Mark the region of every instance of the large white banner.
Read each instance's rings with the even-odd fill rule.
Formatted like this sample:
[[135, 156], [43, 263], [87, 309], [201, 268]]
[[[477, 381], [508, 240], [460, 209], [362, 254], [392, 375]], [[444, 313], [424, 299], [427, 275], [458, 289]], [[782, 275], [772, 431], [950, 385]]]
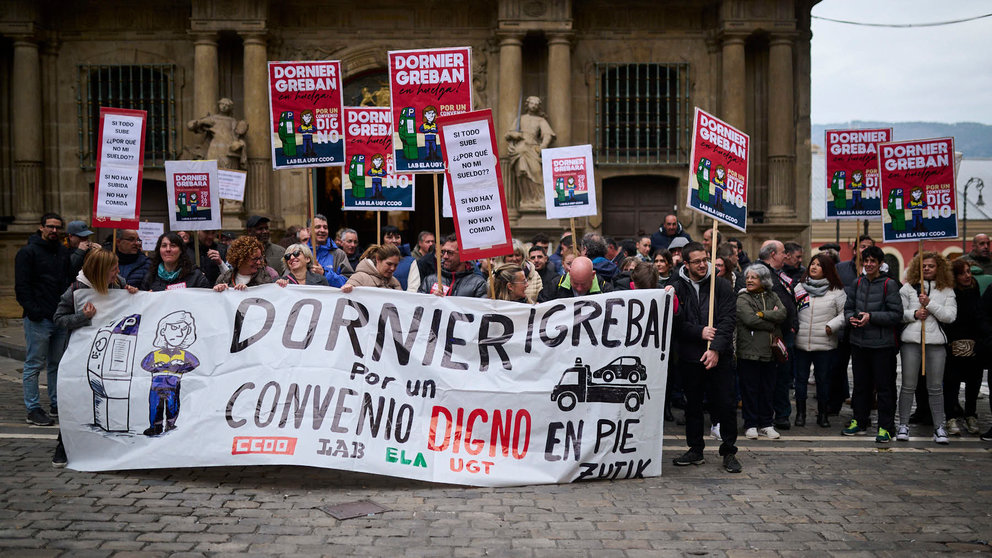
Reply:
[[494, 486], [660, 476], [663, 414], [673, 299], [665, 290], [637, 290], [549, 302], [538, 306], [458, 297], [442, 297], [360, 287], [348, 296], [329, 288], [266, 285], [238, 293], [190, 289], [179, 292], [143, 293], [76, 291], [77, 308], [90, 301], [98, 308], [92, 325], [73, 332], [59, 371], [60, 422], [71, 468], [84, 471], [228, 465], [292, 464], [358, 471], [448, 483]]

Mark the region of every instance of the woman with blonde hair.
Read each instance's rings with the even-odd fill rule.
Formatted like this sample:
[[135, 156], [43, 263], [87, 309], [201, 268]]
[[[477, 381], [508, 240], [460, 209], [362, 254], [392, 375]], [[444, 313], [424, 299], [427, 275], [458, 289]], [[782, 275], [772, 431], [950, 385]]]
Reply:
[[313, 254], [306, 244], [298, 243], [288, 246], [283, 257], [286, 264], [286, 271], [282, 277], [276, 281], [277, 285], [284, 287], [289, 284], [302, 285], [308, 285], [329, 286], [327, 279], [322, 273], [317, 273], [311, 270], [314, 262]]
[[913, 259], [909, 266], [905, 283], [899, 291], [902, 301], [904, 326], [901, 336], [902, 383], [898, 400], [898, 406], [900, 423], [897, 428], [896, 441], [909, 441], [909, 416], [918, 382], [921, 374], [923, 334], [925, 330], [926, 357], [926, 372], [925, 379], [934, 427], [933, 440], [939, 444], [948, 444], [945, 422], [943, 383], [947, 344], [949, 340], [941, 324], [952, 324], [957, 316], [957, 308], [954, 278], [948, 260], [936, 252], [922, 252]]
[[402, 286], [397, 278], [393, 276], [399, 264], [400, 258], [400, 251], [395, 245], [391, 244], [369, 246], [362, 255], [355, 271], [342, 288], [342, 292], [350, 293], [354, 286], [383, 288], [398, 290], [402, 290]]
[[527, 261], [526, 251], [523, 244], [519, 240], [513, 239], [512, 243], [513, 251], [510, 255], [503, 256], [501, 259], [503, 264], [513, 264], [519, 266], [524, 274], [527, 282], [525, 295], [528, 303], [535, 303], [543, 287], [543, 281], [531, 262]]
[[509, 263], [505, 263], [500, 265], [494, 270], [492, 278], [494, 285], [494, 299], [526, 303], [531, 303], [526, 296], [526, 292], [528, 285], [528, 280], [525, 278], [523, 269], [520, 265]]

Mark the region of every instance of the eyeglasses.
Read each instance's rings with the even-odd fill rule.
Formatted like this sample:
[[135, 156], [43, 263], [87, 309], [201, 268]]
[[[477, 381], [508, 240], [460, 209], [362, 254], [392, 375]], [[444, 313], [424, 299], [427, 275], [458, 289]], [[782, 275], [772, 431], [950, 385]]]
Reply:
[[704, 263], [706, 263], [708, 260], [704, 258], [699, 258], [701, 259], [697, 259], [686, 261], [690, 265], [698, 265]]
[[260, 257], [250, 258], [250, 261], [259, 262], [265, 262], [265, 260], [263, 256], [258, 256]]
[[441, 249], [441, 255], [444, 256], [450, 256], [458, 254], [458, 250], [445, 250]]
[[286, 253], [284, 256], [284, 260], [288, 262], [291, 258], [299, 258], [303, 255], [301, 251], [295, 251], [297, 252], [290, 253]]
[[123, 237], [118, 240], [122, 241], [135, 242], [140, 242], [140, 238], [133, 238]]

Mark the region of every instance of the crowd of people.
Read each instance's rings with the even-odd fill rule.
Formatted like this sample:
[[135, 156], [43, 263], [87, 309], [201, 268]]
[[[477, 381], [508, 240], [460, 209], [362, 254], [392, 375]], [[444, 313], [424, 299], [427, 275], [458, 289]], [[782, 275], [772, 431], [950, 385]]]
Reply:
[[[244, 234], [236, 238], [210, 231], [164, 233], [147, 255], [135, 230], [117, 230], [111, 243], [97, 244], [84, 221], [65, 223], [59, 215], [49, 212], [15, 259], [15, 295], [23, 308], [27, 353], [22, 381], [28, 424], [50, 426], [58, 416], [57, 367], [71, 331], [89, 324], [97, 312], [91, 303], [76, 310], [73, 295], [78, 289], [148, 291], [202, 288], [243, 290], [261, 284], [330, 286], [347, 293], [360, 286], [448, 296], [491, 298], [525, 304], [631, 289], [669, 289], [678, 299], [664, 410], [664, 420], [684, 424], [688, 450], [673, 461], [678, 466], [704, 463], [706, 414], [725, 469], [733, 473], [743, 470], [737, 456], [737, 410], [741, 410], [744, 437], [779, 439], [782, 431], [806, 427], [809, 383], [815, 384], [815, 425], [825, 429], [847, 403], [854, 415], [841, 431], [845, 436], [867, 435], [876, 409], [875, 442], [909, 441], [912, 423], [931, 429], [933, 442], [947, 444], [951, 435], [979, 435], [977, 400], [992, 338], [992, 260], [988, 235], [975, 236], [972, 251], [951, 262], [934, 251], [917, 254], [903, 279], [885, 265], [883, 251], [865, 234], [852, 248], [856, 258], [840, 262], [838, 245], [825, 245], [805, 263], [799, 243], [767, 240], [752, 263], [739, 240], [708, 231], [695, 243], [672, 213], [655, 232], [620, 241], [591, 231], [576, 240], [566, 231], [554, 248], [548, 235], [536, 234], [526, 243], [514, 240], [511, 255], [478, 261], [461, 260], [457, 236], [421, 232], [407, 245], [396, 226], [381, 227], [381, 243], [362, 248], [357, 231], [345, 227], [331, 237], [327, 218], [318, 214], [307, 227], [291, 227], [280, 243], [272, 243], [268, 217], [249, 216]], [[41, 370], [47, 370], [49, 411], [43, 409], [38, 386]], [[159, 435], [170, 426], [153, 415], [145, 435]], [[67, 461], [61, 440], [52, 464], [63, 467]], [[896, 388], [898, 360], [902, 364], [901, 387]], [[848, 363], [853, 369], [853, 387], [848, 382]], [[992, 441], [992, 427], [981, 438]], [[434, 244], [440, 245], [440, 270]]]

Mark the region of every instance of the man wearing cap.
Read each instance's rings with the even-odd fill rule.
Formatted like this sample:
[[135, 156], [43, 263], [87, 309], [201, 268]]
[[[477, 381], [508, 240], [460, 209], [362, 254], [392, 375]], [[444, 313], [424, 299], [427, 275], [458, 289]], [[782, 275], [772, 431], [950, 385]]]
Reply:
[[266, 217], [257, 215], [251, 215], [246, 222], [247, 233], [253, 236], [260, 241], [264, 249], [263, 256], [265, 258], [267, 265], [281, 275], [285, 270], [283, 257], [286, 249], [270, 241], [270, 231], [269, 227], [270, 219]]
[[84, 221], [77, 220], [69, 223], [66, 229], [66, 244], [70, 251], [69, 257], [70, 273], [70, 277], [74, 277], [80, 271], [87, 252], [94, 244], [87, 239], [94, 233], [87, 226]]
[[689, 240], [683, 237], [677, 237], [670, 242], [668, 249], [672, 256], [673, 262], [673, 277], [675, 276], [674, 273], [681, 266], [683, 259], [682, 252], [684, 247], [689, 244]]

